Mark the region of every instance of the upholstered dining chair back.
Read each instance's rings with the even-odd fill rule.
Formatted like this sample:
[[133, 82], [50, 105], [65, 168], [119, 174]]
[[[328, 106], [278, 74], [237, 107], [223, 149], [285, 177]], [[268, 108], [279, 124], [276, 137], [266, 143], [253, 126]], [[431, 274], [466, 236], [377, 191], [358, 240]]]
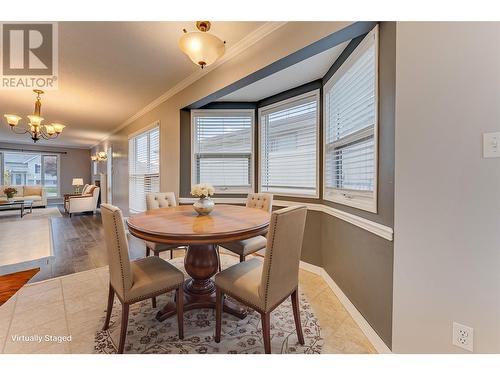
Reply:
[[161, 192], [157, 193], [148, 193], [146, 196], [146, 202], [147, 210], [150, 210], [160, 208], [169, 207], [173, 207], [177, 206], [177, 204], [174, 192]]
[[298, 284], [298, 278], [299, 266], [307, 209], [305, 206], [294, 206], [274, 211], [271, 217], [270, 228], [268, 234], [267, 244], [259, 293], [264, 298], [266, 309], [280, 303], [296, 289]]
[[273, 195], [272, 194], [262, 193], [252, 193], [247, 195], [246, 207], [252, 208], [256, 208], [261, 209], [268, 212], [271, 212], [272, 208]]
[[118, 207], [108, 204], [103, 203], [101, 206], [101, 213], [104, 231], [105, 242], [107, 248], [110, 278], [110, 282], [116, 293], [124, 300], [126, 295], [132, 286], [133, 280], [128, 251], [128, 243], [126, 235], [122, 213]]

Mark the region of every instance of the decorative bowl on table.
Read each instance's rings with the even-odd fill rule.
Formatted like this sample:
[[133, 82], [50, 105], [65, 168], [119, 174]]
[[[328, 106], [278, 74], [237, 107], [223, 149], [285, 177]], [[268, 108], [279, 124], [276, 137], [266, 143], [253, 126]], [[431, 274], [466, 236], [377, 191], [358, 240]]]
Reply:
[[196, 184], [191, 189], [191, 195], [195, 197], [199, 198], [193, 205], [194, 210], [201, 216], [208, 215], [214, 209], [215, 203], [211, 198], [215, 193], [214, 187], [209, 184]]

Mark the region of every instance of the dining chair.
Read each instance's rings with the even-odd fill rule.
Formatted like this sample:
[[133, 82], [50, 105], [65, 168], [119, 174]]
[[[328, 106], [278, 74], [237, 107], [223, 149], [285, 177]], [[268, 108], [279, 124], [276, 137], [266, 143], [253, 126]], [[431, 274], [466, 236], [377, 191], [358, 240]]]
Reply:
[[[169, 207], [176, 207], [177, 204], [174, 192], [160, 192], [158, 193], [146, 193], [146, 206], [148, 211], [160, 208]], [[153, 250], [154, 255], [158, 257], [160, 252], [171, 250], [170, 251], [170, 259], [173, 259], [173, 251], [183, 246], [181, 245], [173, 245], [156, 243], [148, 241], [144, 241], [146, 242], [146, 257], [148, 257]]]
[[239, 263], [224, 270], [215, 276], [216, 292], [216, 320], [215, 341], [220, 343], [222, 311], [225, 295], [229, 296], [259, 312], [261, 317], [265, 354], [271, 353], [270, 327], [270, 313], [291, 295], [292, 306], [296, 330], [299, 343], [303, 345], [304, 341], [300, 318], [298, 294], [298, 277], [300, 257], [307, 210], [306, 206], [295, 206], [278, 210], [272, 213], [268, 239], [264, 261], [254, 258], [248, 261]]
[[[222, 247], [238, 255], [241, 262], [245, 261], [245, 257], [260, 250], [265, 249], [267, 242], [266, 237], [262, 236], [258, 236], [248, 239], [235, 241], [230, 243], [223, 244]], [[257, 208], [266, 211], [270, 213], [272, 209], [273, 195], [265, 193], [252, 193], [247, 196], [246, 207], [253, 208]]]
[[168, 262], [159, 257], [150, 257], [138, 259], [131, 262], [129, 258], [128, 245], [122, 213], [119, 208], [108, 204], [101, 204], [101, 213], [108, 258], [110, 278], [108, 302], [105, 322], [102, 330], [108, 330], [115, 293], [122, 304], [122, 315], [121, 328], [118, 352], [123, 354], [128, 322], [129, 306], [134, 303], [158, 296], [175, 289], [176, 295], [179, 339], [183, 339], [183, 286], [184, 276], [182, 272]]

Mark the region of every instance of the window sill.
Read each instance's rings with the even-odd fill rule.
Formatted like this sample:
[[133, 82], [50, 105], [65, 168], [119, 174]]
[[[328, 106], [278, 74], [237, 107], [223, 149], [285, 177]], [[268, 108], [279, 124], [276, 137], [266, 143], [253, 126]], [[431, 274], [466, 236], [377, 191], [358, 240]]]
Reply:
[[349, 191], [340, 191], [336, 192], [325, 193], [323, 199], [330, 202], [336, 203], [366, 211], [374, 213], [377, 213], [377, 203], [376, 199], [375, 194], [371, 193], [361, 193], [355, 192], [351, 194]]

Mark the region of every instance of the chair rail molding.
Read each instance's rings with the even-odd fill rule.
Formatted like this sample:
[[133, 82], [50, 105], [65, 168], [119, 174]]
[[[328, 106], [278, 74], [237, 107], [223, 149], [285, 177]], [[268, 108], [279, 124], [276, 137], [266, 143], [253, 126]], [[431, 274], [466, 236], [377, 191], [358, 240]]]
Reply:
[[[372, 233], [389, 241], [393, 241], [393, 228], [380, 224], [362, 217], [345, 212], [328, 206], [323, 204], [298, 202], [279, 200], [274, 200], [272, 205], [280, 207], [286, 207], [299, 204], [304, 205], [310, 210], [322, 212], [334, 217], [340, 219]], [[247, 198], [214, 198], [215, 203], [228, 204], [245, 204]], [[180, 198], [178, 203], [185, 204], [195, 203], [196, 199], [197, 198]]]

